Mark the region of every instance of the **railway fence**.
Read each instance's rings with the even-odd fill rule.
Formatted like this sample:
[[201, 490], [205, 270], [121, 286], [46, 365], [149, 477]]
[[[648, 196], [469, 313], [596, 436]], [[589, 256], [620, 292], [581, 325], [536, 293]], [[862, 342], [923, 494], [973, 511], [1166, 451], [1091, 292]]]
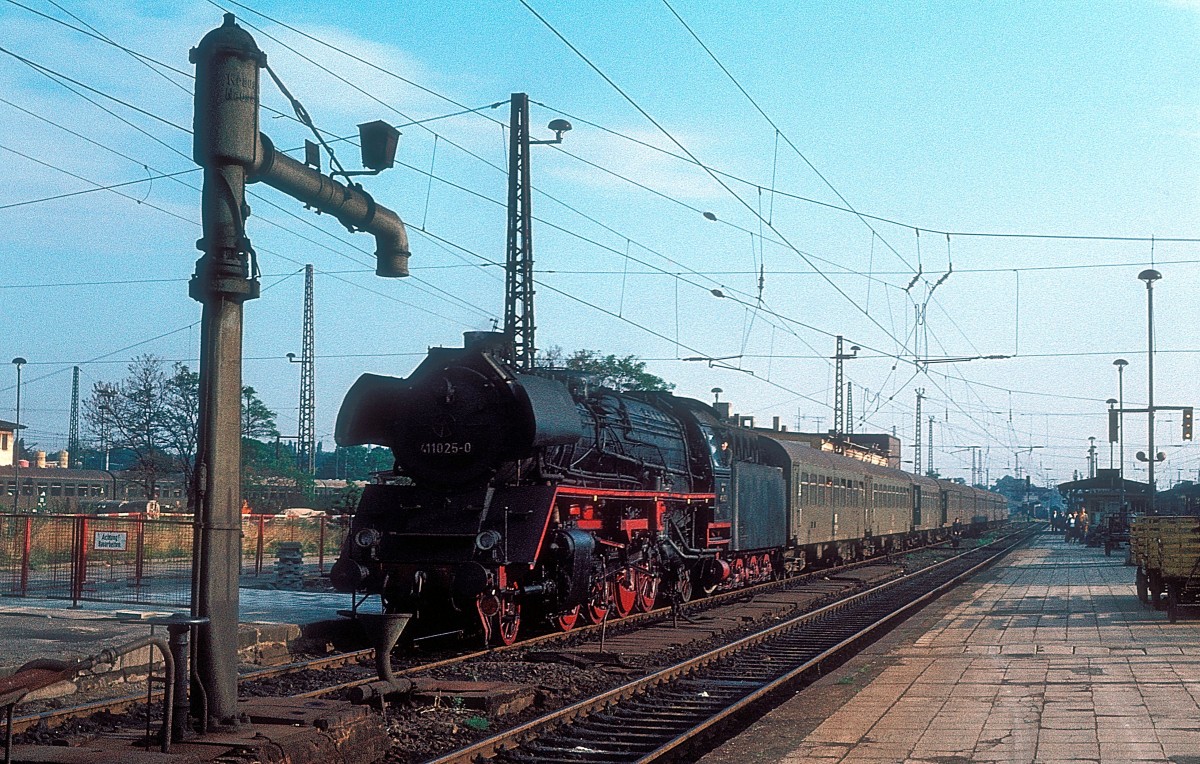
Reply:
[[[134, 513], [123, 516], [23, 514], [0, 514], [0, 596], [70, 600], [73, 606], [85, 601], [190, 607], [193, 546], [193, 520], [191, 515], [149, 517]], [[272, 564], [282, 544], [298, 545], [304, 556], [303, 574], [310, 578], [323, 576], [336, 556], [348, 527], [338, 518], [325, 517], [299, 518], [262, 515], [243, 515], [242, 578], [263, 579], [273, 575]]]

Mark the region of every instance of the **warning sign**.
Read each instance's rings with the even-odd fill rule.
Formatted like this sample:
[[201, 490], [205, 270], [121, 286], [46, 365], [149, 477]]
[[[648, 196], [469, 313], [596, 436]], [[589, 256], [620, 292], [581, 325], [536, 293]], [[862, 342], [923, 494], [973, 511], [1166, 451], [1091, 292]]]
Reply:
[[94, 549], [98, 550], [115, 551], [126, 551], [128, 532], [122, 531], [95, 531]]

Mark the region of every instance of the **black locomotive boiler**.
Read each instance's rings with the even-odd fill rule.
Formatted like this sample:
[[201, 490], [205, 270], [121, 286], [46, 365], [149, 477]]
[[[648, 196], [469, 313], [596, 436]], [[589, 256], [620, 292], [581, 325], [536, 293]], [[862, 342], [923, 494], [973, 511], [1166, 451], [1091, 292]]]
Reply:
[[411, 613], [419, 631], [480, 630], [487, 641], [514, 642], [524, 622], [570, 630], [582, 617], [594, 622], [652, 608], [658, 599], [687, 600], [698, 593], [763, 581], [814, 564], [890, 550], [949, 533], [955, 519], [990, 523], [1007, 514], [996, 495], [952, 483], [921, 478], [771, 437], [771, 432], [732, 426], [707, 404], [661, 392], [620, 392], [591, 384], [586, 376], [555, 370], [520, 371], [511, 365], [503, 334], [471, 331], [461, 348], [434, 348], [407, 379], [364, 374], [349, 391], [339, 413], [335, 437], [339, 445], [378, 444], [392, 449], [396, 469], [365, 489], [332, 577], [338, 590], [381, 596], [384, 612]]

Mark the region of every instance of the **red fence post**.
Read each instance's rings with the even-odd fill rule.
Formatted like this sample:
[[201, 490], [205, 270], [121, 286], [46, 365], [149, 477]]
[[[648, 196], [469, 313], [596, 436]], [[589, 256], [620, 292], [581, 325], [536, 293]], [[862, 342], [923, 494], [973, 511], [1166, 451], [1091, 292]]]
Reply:
[[74, 518], [74, 547], [72, 557], [72, 607], [77, 607], [83, 593], [84, 584], [87, 574], [87, 548], [88, 518], [80, 516]]
[[135, 581], [135, 590], [140, 592], [144, 569], [144, 549], [145, 523], [142, 513], [137, 513], [136, 526]]
[[20, 590], [21, 596], [27, 596], [28, 583], [30, 570], [31, 542], [32, 536], [31, 531], [32, 517], [26, 516], [24, 519], [23, 548], [20, 577]]
[[258, 514], [257, 519], [258, 533], [256, 547], [255, 572], [256, 576], [260, 574], [262, 567], [264, 550], [265, 515]]
[[320, 575], [324, 574], [325, 541], [326, 537], [326, 516], [320, 516], [319, 521], [318, 563], [318, 570]]

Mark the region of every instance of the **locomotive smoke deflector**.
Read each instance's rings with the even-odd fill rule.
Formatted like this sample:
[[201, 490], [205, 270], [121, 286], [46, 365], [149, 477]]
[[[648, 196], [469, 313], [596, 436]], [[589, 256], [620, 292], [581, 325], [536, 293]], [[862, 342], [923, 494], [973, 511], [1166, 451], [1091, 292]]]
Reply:
[[405, 474], [437, 483], [474, 484], [487, 478], [498, 465], [509, 460], [524, 458], [535, 448], [574, 443], [585, 435], [581, 419], [567, 387], [558, 380], [514, 372], [505, 364], [497, 364], [490, 350], [476, 345], [462, 349], [437, 349], [405, 380], [365, 373], [350, 388], [339, 411], [335, 432], [336, 442], [342, 446], [372, 444], [390, 447]]

